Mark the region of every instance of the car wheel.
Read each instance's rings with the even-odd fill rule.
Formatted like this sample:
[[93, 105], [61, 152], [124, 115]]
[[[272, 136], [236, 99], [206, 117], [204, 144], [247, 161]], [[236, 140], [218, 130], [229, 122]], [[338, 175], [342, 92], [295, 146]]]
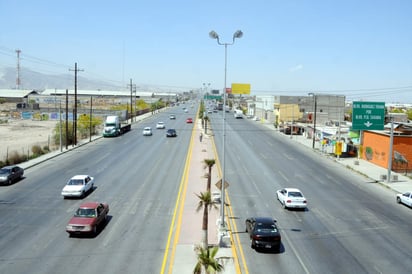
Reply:
[[286, 209], [286, 205], [284, 201], [282, 204], [282, 206], [285, 210]]
[[92, 231], [93, 235], [96, 235], [97, 233], [97, 226], [98, 225], [94, 226]]
[[12, 180], [10, 179], [8, 179], [7, 184], [10, 185], [12, 184]]
[[401, 201], [400, 197], [397, 197], [397, 203], [401, 203]]

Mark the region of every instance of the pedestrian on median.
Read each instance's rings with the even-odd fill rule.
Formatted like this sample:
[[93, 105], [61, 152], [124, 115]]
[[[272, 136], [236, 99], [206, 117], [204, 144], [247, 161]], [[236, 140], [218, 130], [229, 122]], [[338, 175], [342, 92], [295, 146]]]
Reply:
[[203, 135], [204, 134], [200, 133], [199, 138], [200, 142], [202, 142]]

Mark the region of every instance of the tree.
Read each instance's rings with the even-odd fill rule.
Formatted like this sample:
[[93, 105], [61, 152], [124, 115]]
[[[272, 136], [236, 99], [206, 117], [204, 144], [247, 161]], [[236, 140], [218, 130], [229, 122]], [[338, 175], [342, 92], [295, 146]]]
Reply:
[[210, 191], [206, 191], [196, 195], [199, 199], [200, 200], [196, 209], [196, 212], [200, 211], [203, 207], [202, 231], [203, 232], [202, 241], [202, 247], [207, 249], [208, 245], [208, 212], [213, 208], [217, 209], [217, 207], [215, 203], [213, 203]]
[[90, 122], [90, 115], [86, 114], [82, 114], [84, 115], [80, 115], [77, 121], [77, 128], [80, 134], [80, 138], [85, 138], [89, 136], [90, 132], [92, 135], [97, 133], [96, 129], [98, 125], [102, 124], [102, 118], [94, 116], [92, 116], [92, 120]]
[[198, 252], [197, 257], [197, 263], [193, 271], [193, 274], [201, 274], [202, 272], [202, 268], [207, 274], [214, 273], [218, 273], [223, 271], [224, 269], [223, 265], [221, 265], [215, 257], [218, 251], [218, 247], [206, 248], [198, 247], [197, 252]]
[[211, 181], [212, 167], [213, 167], [215, 163], [215, 159], [204, 159], [205, 167], [209, 168], [208, 169], [207, 180], [207, 187], [206, 191], [210, 192], [211, 188]]

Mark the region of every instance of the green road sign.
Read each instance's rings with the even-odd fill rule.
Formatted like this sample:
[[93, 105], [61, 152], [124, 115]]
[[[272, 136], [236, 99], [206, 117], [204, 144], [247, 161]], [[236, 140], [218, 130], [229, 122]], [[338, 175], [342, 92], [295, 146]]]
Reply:
[[207, 100], [221, 100], [222, 98], [222, 96], [220, 95], [204, 95], [204, 99]]
[[384, 130], [385, 106], [385, 102], [365, 102], [361, 101], [359, 102], [353, 102], [352, 121], [352, 130]]

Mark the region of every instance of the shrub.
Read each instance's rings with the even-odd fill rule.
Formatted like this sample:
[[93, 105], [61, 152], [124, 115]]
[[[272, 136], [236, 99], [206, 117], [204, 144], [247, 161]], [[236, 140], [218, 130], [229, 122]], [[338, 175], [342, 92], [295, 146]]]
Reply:
[[22, 155], [20, 154], [16, 151], [12, 151], [9, 156], [6, 162], [7, 165], [11, 165], [18, 164], [25, 161], [26, 159], [25, 155]]
[[34, 157], [40, 156], [40, 155], [44, 154], [43, 150], [42, 149], [39, 145], [33, 145], [31, 149]]

